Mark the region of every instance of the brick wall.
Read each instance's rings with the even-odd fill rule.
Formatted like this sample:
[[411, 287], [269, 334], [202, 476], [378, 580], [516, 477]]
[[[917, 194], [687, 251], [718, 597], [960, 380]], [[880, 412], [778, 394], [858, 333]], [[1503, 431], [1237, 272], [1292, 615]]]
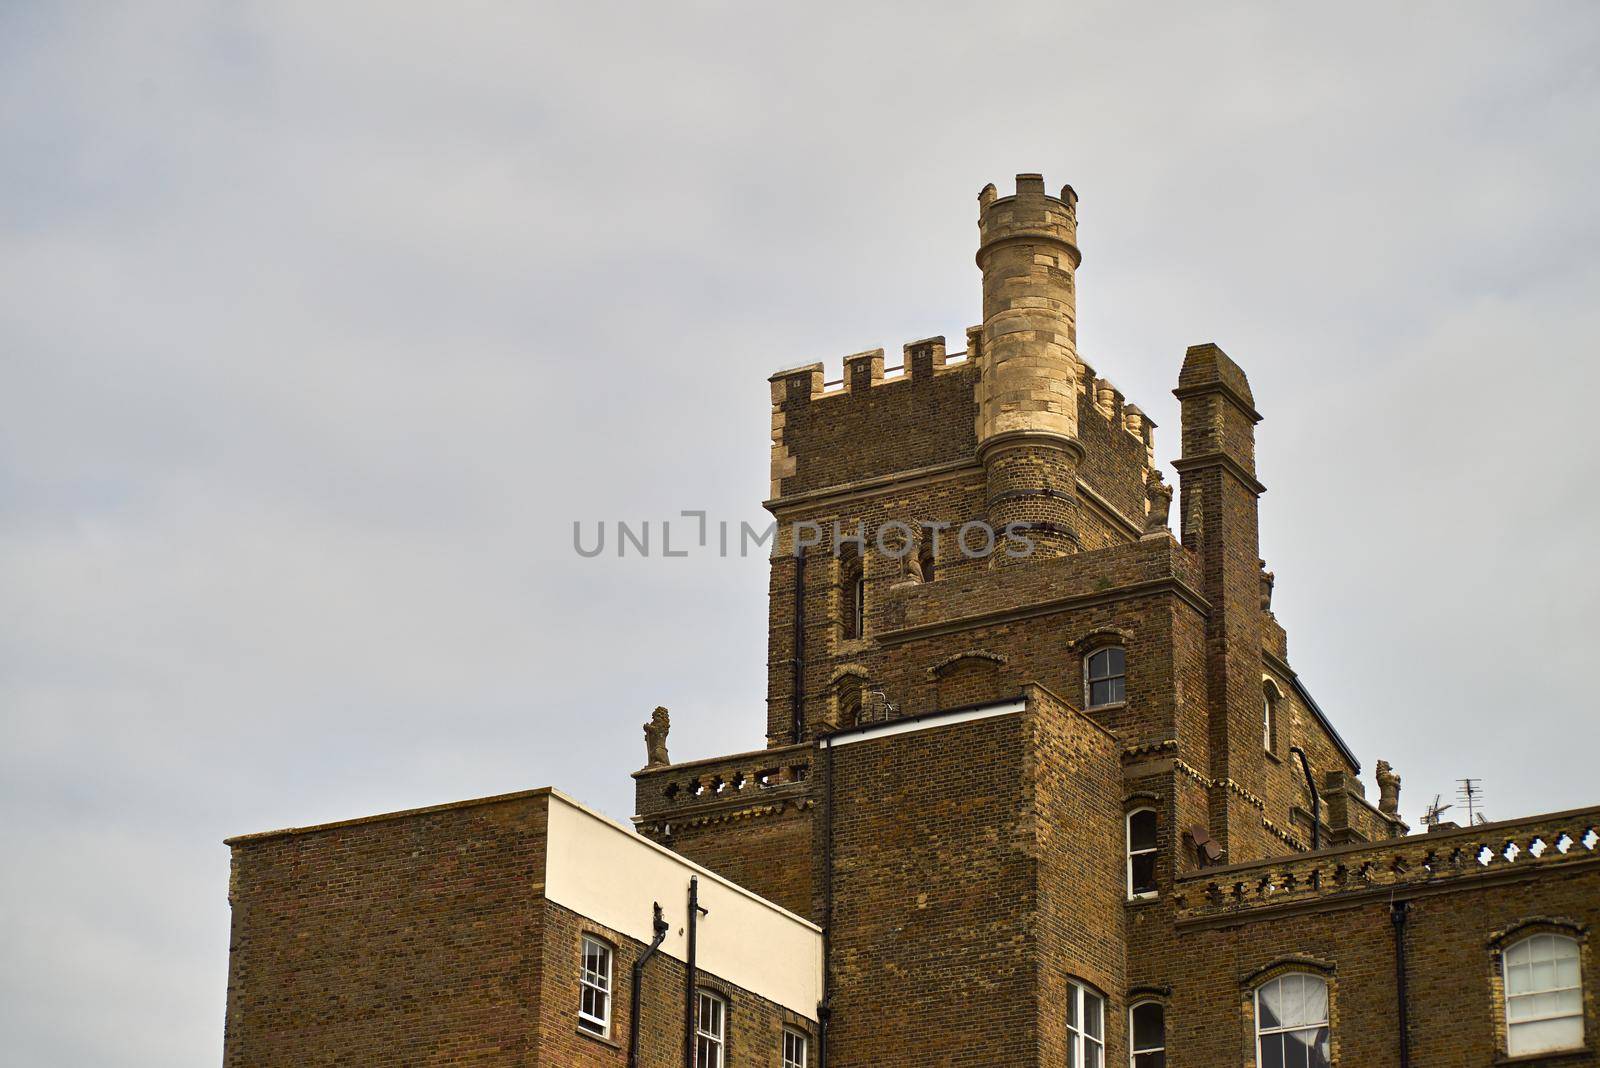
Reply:
[[360, 1063], [494, 1065], [530, 1063], [541, 984], [541, 895], [545, 833], [543, 800], [535, 794], [291, 833], [233, 840], [232, 925], [224, 1064], [238, 1068]]

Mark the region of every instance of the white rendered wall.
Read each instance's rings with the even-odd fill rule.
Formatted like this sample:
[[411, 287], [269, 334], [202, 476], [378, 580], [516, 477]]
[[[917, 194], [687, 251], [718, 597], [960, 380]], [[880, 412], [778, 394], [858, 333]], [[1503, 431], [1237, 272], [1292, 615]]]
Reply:
[[[660, 950], [680, 960], [687, 960], [687, 896], [690, 877], [698, 876], [700, 904], [709, 912], [700, 918], [697, 936], [697, 967], [812, 1020], [822, 994], [822, 941], [819, 927], [599, 815], [555, 790], [549, 797], [545, 898], [645, 944], [652, 940], [652, 902], [660, 902], [671, 929]], [[793, 862], [808, 865], [810, 857], [796, 856]]]

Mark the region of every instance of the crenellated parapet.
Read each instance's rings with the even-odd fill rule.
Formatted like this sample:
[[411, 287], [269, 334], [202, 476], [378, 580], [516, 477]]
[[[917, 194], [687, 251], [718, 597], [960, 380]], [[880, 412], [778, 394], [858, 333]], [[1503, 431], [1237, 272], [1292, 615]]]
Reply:
[[1533, 875], [1600, 862], [1600, 808], [1590, 808], [1431, 833], [1381, 843], [1353, 845], [1293, 856], [1200, 871], [1177, 882], [1174, 895], [1178, 926], [1238, 922], [1269, 911], [1331, 907], [1365, 898], [1406, 896], [1474, 881]]
[[828, 381], [820, 361], [781, 371], [771, 376], [772, 457], [770, 495], [771, 500], [901, 471], [971, 460], [975, 454], [973, 389], [979, 369], [967, 353], [948, 354], [943, 335], [905, 342], [898, 367], [887, 367], [883, 348], [845, 355], [841, 379]]

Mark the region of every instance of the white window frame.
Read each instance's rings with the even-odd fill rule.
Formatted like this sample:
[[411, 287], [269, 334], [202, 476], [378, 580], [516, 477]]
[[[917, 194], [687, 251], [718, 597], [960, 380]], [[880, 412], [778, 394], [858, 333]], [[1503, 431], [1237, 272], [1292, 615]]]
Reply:
[[[1105, 1068], [1105, 1054], [1106, 999], [1096, 991], [1077, 981], [1069, 981], [1069, 1015], [1067, 1023], [1068, 1043], [1068, 1068]], [[1100, 1033], [1095, 1035], [1088, 1034], [1086, 1006], [1091, 1001], [1098, 1003], [1099, 1009]], [[1092, 1062], [1087, 1057], [1092, 1051], [1095, 1058]]]
[[[1165, 1041], [1165, 1004], [1157, 999], [1145, 998], [1130, 1005], [1128, 1012], [1129, 1060], [1130, 1068], [1138, 1068], [1138, 1057], [1145, 1054], [1158, 1053], [1164, 1054], [1166, 1050]], [[1134, 1015], [1137, 1010], [1148, 1007], [1154, 1007], [1160, 1010], [1162, 1022], [1161, 1045], [1141, 1048], [1136, 1045], [1134, 1022]]]
[[783, 1030], [782, 1068], [809, 1068], [809, 1035], [786, 1026]]
[[[1084, 705], [1086, 709], [1110, 707], [1126, 703], [1127, 679], [1127, 659], [1125, 647], [1117, 644], [1107, 644], [1092, 649], [1083, 657]], [[1096, 678], [1092, 675], [1092, 663], [1096, 657], [1114, 650], [1121, 652], [1123, 660], [1122, 671], [1118, 674], [1110, 674]], [[1122, 679], [1122, 692], [1121, 698], [1096, 704], [1093, 700], [1093, 686], [1096, 681], [1106, 682], [1113, 679]]]
[[1144, 813], [1149, 813], [1155, 818], [1159, 835], [1159, 815], [1154, 807], [1143, 806], [1127, 813], [1125, 817], [1125, 863], [1127, 899], [1131, 901], [1152, 899], [1158, 896], [1159, 891], [1155, 888], [1145, 891], [1136, 891], [1134, 881], [1134, 858], [1159, 853], [1159, 838], [1156, 845], [1136, 850], [1133, 845], [1131, 828], [1134, 816]]
[[[721, 996], [706, 990], [699, 990], [697, 1002], [695, 1056], [696, 1068], [726, 1068], [727, 1001]], [[715, 1006], [715, 1012], [708, 1012], [708, 1006]]]
[[[607, 942], [585, 933], [580, 940], [580, 973], [579, 1030], [608, 1039], [611, 1033], [613, 994], [614, 951]], [[588, 966], [591, 946], [599, 951], [603, 962], [603, 971], [592, 971]], [[602, 1007], [599, 1015], [589, 1012], [584, 1006], [591, 991]]]
[[[1257, 985], [1253, 994], [1256, 1064], [1259, 1068], [1263, 1064], [1262, 1049], [1262, 1037], [1327, 1028], [1331, 1039], [1332, 987], [1326, 977], [1308, 971], [1293, 971], [1281, 974]], [[1262, 1024], [1261, 995], [1264, 989], [1291, 976], [1298, 976], [1318, 982], [1324, 987], [1327, 1013], [1320, 1022], [1311, 1024], [1282, 1025], [1264, 1028]]]
[[[1504, 998], [1503, 1014], [1506, 1022], [1506, 1053], [1511, 1057], [1560, 1052], [1584, 1048], [1585, 1028], [1581, 945], [1574, 937], [1560, 933], [1543, 931], [1526, 936], [1507, 946], [1501, 957], [1502, 979]], [[1563, 984], [1559, 977], [1559, 963], [1568, 958], [1559, 952], [1551, 957], [1530, 959], [1527, 964], [1551, 963], [1558, 973], [1552, 986], [1533, 987], [1513, 992], [1511, 953], [1526, 945], [1530, 954], [1534, 952], [1533, 943], [1544, 939], [1569, 948], [1576, 965], [1576, 974], [1573, 983]], [[1566, 1045], [1520, 1049], [1515, 1046], [1513, 1040], [1517, 1028], [1532, 1024], [1577, 1019], [1578, 1031], [1576, 1042]], [[1577, 1009], [1536, 1015], [1513, 1021], [1511, 1013], [1513, 1001], [1568, 991], [1577, 991]]]

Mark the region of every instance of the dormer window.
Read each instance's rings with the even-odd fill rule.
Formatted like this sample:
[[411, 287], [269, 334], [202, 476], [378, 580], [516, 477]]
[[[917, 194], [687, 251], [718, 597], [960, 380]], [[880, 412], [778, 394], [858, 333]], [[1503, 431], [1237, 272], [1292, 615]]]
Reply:
[[1091, 653], [1085, 662], [1085, 693], [1086, 707], [1091, 708], [1120, 703], [1125, 700], [1125, 650], [1120, 646], [1109, 646]]

